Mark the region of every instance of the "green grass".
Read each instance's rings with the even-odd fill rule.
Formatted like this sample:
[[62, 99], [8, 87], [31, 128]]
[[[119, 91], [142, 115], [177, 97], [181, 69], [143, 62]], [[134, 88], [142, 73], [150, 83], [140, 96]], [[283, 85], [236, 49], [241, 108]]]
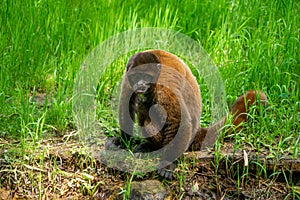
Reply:
[[[250, 89], [259, 89], [264, 91], [269, 99], [268, 112], [260, 116], [250, 113], [251, 120], [246, 125], [242, 133], [235, 136], [235, 149], [243, 148], [243, 144], [248, 144], [258, 151], [267, 150], [269, 155], [290, 155], [299, 159], [300, 147], [299, 131], [300, 103], [300, 36], [299, 15], [300, 5], [298, 1], [235, 1], [231, 0], [203, 1], [192, 0], [187, 3], [180, 1], [154, 1], [146, 2], [134, 0], [129, 2], [92, 0], [83, 1], [53, 0], [46, 1], [42, 0], [15, 1], [3, 0], [0, 4], [0, 131], [0, 138], [12, 141], [20, 141], [22, 158], [28, 156], [28, 141], [33, 141], [33, 145], [45, 137], [61, 136], [75, 129], [74, 119], [72, 117], [72, 102], [74, 81], [85, 57], [99, 44], [115, 34], [130, 29], [146, 27], [165, 27], [186, 34], [199, 42], [209, 54], [218, 67], [224, 82], [229, 105], [241, 94]], [[97, 117], [104, 133], [112, 134], [118, 131], [117, 123], [110, 113], [109, 101], [117, 80], [121, 76], [129, 55], [125, 55], [111, 65], [119, 69], [112, 72], [108, 70], [106, 77], [101, 77], [97, 93]], [[203, 125], [208, 124], [211, 118], [209, 104], [204, 104]], [[205, 85], [200, 80], [203, 102], [209, 101], [209, 95]], [[45, 95], [44, 103], [40, 104], [32, 99], [40, 95]]]

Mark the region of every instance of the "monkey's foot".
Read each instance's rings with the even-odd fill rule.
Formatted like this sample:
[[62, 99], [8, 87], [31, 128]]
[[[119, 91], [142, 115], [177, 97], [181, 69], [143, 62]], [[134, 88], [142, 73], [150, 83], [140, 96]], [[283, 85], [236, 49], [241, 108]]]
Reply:
[[173, 178], [173, 174], [176, 167], [176, 164], [172, 163], [171, 164], [163, 168], [158, 169], [158, 171], [157, 172], [163, 177], [170, 180]]

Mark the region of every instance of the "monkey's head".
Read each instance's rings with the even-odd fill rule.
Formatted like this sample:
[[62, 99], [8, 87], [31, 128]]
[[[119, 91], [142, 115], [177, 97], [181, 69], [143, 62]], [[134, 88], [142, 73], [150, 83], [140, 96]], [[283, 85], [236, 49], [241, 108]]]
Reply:
[[134, 55], [130, 58], [127, 64], [126, 69], [126, 75], [128, 79], [130, 86], [136, 94], [146, 94], [153, 91], [154, 88], [160, 73], [160, 66], [159, 61], [157, 56], [149, 52], [142, 52]]

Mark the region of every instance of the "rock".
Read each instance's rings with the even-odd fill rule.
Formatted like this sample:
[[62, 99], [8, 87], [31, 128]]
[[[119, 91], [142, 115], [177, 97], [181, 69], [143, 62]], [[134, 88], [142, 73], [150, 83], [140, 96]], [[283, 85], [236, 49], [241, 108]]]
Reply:
[[0, 189], [0, 200], [8, 200], [12, 199], [10, 195], [10, 192], [6, 190], [2, 189]]
[[136, 182], [135, 181], [131, 183], [130, 198], [130, 199], [135, 200], [162, 200], [171, 199], [169, 189], [164, 186], [163, 186], [161, 182], [157, 180], [144, 180], [146, 181]]

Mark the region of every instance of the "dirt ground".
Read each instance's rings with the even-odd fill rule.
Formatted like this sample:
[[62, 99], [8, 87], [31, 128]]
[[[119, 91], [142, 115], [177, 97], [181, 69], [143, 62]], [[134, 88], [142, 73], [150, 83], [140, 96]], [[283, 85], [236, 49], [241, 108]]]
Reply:
[[[14, 159], [10, 159], [14, 154], [9, 150], [12, 145], [16, 145], [3, 140], [1, 141], [0, 168], [0, 200], [9, 199], [122, 199], [129, 187], [131, 181], [155, 180], [159, 180], [169, 192], [168, 199], [298, 199], [300, 195], [300, 182], [297, 178], [299, 174], [284, 173], [280, 168], [275, 171], [261, 171], [249, 168], [246, 168], [237, 161], [231, 161], [227, 159], [223, 159], [216, 169], [215, 164], [208, 159], [199, 158], [195, 159], [194, 155], [186, 155], [179, 163], [173, 179], [169, 181], [165, 180], [158, 176], [156, 172], [150, 172], [145, 175], [132, 177], [130, 173], [126, 173], [111, 169], [102, 164], [99, 160], [92, 158], [84, 152], [79, 144], [73, 141], [65, 142], [61, 139], [53, 139], [42, 142], [38, 147], [43, 154], [38, 153], [31, 158], [14, 156]], [[264, 178], [265, 174], [268, 178]]]

